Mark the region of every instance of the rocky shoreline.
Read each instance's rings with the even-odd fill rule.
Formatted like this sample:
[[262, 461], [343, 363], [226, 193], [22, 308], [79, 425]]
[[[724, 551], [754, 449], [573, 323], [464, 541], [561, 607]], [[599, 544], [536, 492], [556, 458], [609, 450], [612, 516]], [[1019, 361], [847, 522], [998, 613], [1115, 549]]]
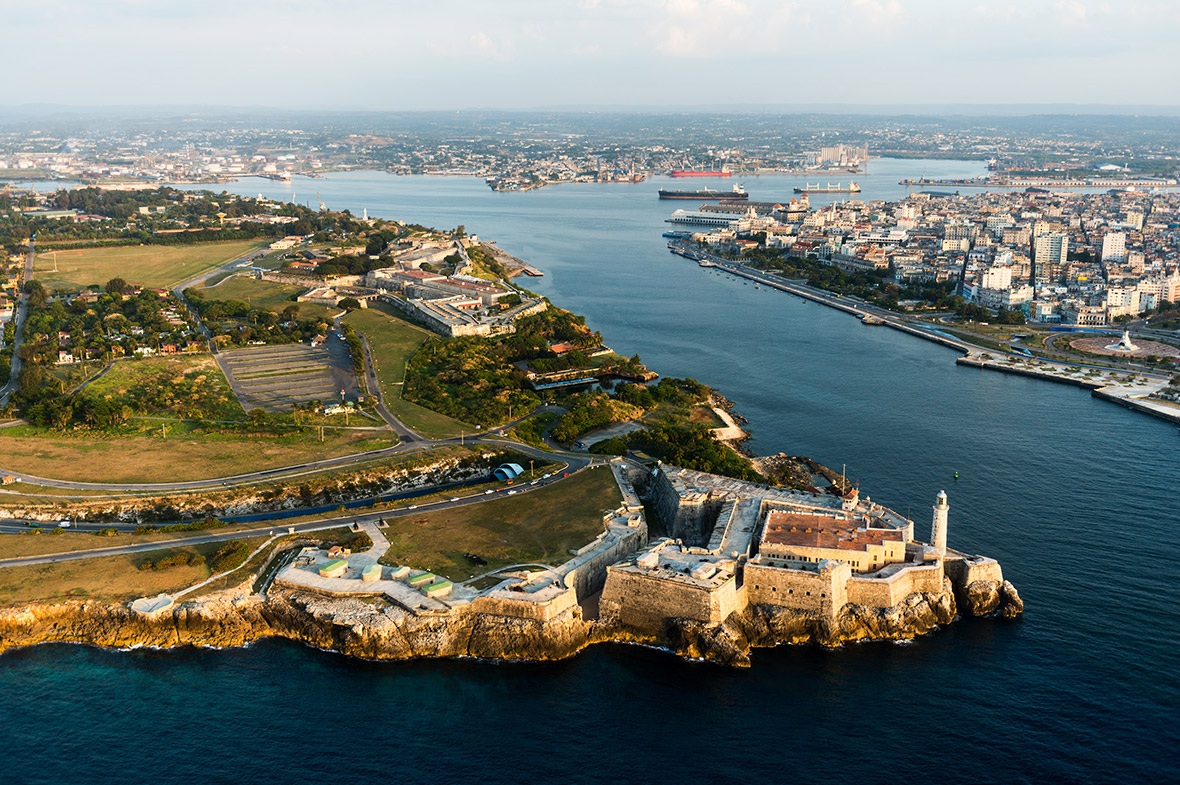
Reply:
[[81, 643], [108, 648], [204, 646], [222, 648], [243, 646], [265, 638], [282, 638], [353, 657], [381, 660], [470, 657], [494, 660], [542, 661], [569, 658], [592, 644], [628, 641], [665, 649], [681, 656], [736, 667], [749, 667], [751, 650], [787, 644], [815, 644], [834, 648], [851, 642], [913, 639], [955, 621], [959, 615], [1013, 617], [1020, 615], [1024, 606], [1011, 582], [977, 581], [957, 596], [947, 580], [941, 593], [914, 593], [893, 608], [879, 609], [849, 604], [835, 620], [779, 606], [753, 605], [715, 625], [669, 617], [659, 628], [641, 629], [627, 628], [611, 618], [586, 619], [579, 605], [546, 621], [463, 609], [441, 614], [412, 613], [393, 604], [353, 598], [330, 597], [288, 589], [273, 589], [265, 596], [251, 592], [249, 580], [236, 588], [212, 594], [154, 613], [140, 613], [123, 604], [92, 601], [69, 601], [0, 609], [0, 651], [53, 642]]

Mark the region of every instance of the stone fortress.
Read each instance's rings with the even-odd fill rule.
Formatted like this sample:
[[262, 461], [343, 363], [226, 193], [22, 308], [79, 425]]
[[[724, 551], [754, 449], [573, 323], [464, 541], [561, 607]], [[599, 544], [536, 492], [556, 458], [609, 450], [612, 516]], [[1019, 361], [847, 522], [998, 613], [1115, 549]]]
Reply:
[[[412, 566], [380, 563], [390, 546], [378, 522], [358, 521], [373, 543], [360, 554], [297, 543], [263, 563], [251, 580], [183, 603], [166, 596], [125, 605], [83, 601], [0, 611], [0, 649], [49, 641], [79, 641], [101, 646], [231, 646], [276, 636], [364, 658], [457, 657], [541, 660], [567, 657], [594, 643], [620, 641], [659, 646], [685, 656], [736, 666], [749, 666], [751, 649], [788, 643], [836, 646], [852, 641], [912, 639], [966, 615], [1019, 616], [1024, 605], [993, 559], [961, 553], [947, 547], [949, 505], [945, 493], [937, 495], [929, 544], [915, 540], [913, 522], [851, 491], [846, 496], [774, 488], [667, 466], [648, 467], [617, 457], [607, 461], [623, 498], [618, 508], [604, 512], [602, 533], [559, 565], [514, 564], [462, 583]], [[649, 538], [649, 523], [667, 535]]]
[[[916, 541], [912, 521], [852, 491], [843, 496], [770, 487], [668, 466], [645, 467], [622, 458], [608, 461], [623, 497], [620, 507], [603, 515], [603, 532], [560, 566], [516, 565], [469, 582], [459, 585], [425, 571], [376, 563], [389, 545], [375, 524], [365, 524], [374, 546], [360, 554], [329, 553], [306, 547], [275, 576], [278, 603], [283, 592], [313, 617], [332, 647], [373, 656], [473, 656], [540, 659], [567, 656], [592, 643], [623, 640], [661, 645], [687, 655], [743, 666], [751, 647], [810, 641], [833, 646], [850, 640], [911, 638], [954, 620], [959, 613], [1018, 615], [1024, 606], [994, 559], [961, 553], [947, 548], [948, 500], [943, 492], [936, 499], [930, 543]], [[645, 512], [654, 512], [667, 535], [650, 541]], [[356, 605], [313, 599], [380, 598]]]
[[886, 612], [918, 597], [943, 598], [952, 593], [973, 614], [1001, 609], [1006, 615], [1016, 615], [1022, 606], [1016, 591], [1003, 578], [1000, 565], [992, 559], [947, 549], [948, 503], [945, 492], [940, 492], [935, 503], [930, 544], [915, 541], [914, 522], [852, 491], [843, 497], [773, 488], [661, 465], [647, 479], [648, 499], [666, 525], [669, 536], [656, 541], [626, 563], [610, 566], [600, 604], [602, 617], [634, 630], [657, 629], [670, 618], [688, 619], [704, 624], [718, 624], [755, 606], [803, 612], [822, 624], [833, 624], [852, 606]]

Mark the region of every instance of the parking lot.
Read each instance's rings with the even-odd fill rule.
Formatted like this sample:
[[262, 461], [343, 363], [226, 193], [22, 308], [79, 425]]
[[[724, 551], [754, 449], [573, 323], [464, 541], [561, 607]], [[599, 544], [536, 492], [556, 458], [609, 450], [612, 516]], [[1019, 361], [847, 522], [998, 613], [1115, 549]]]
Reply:
[[315, 348], [301, 344], [261, 346], [218, 353], [217, 358], [236, 396], [247, 411], [257, 408], [273, 411], [286, 410], [296, 403], [339, 401], [343, 389], [345, 400], [357, 401], [359, 390], [346, 345], [338, 333], [332, 332], [323, 347]]

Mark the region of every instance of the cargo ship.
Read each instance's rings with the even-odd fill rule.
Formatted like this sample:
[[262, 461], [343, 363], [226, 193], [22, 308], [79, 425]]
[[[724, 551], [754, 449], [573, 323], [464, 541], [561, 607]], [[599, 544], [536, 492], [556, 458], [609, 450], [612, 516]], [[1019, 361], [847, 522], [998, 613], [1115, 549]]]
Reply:
[[814, 186], [807, 184], [802, 188], [797, 187], [793, 189], [796, 194], [825, 193], [859, 193], [862, 189], [856, 182], [850, 182], [848, 186], [843, 188], [840, 183], [834, 184], [828, 183], [825, 187], [821, 187], [818, 183]]
[[735, 185], [731, 191], [722, 191], [705, 188], [697, 190], [672, 190], [662, 189], [658, 190], [659, 199], [690, 200], [711, 200], [715, 199], [736, 200], [747, 200], [749, 195], [742, 185]]
[[733, 173], [727, 170], [715, 171], [678, 170], [674, 170], [670, 172], [670, 177], [730, 177]]

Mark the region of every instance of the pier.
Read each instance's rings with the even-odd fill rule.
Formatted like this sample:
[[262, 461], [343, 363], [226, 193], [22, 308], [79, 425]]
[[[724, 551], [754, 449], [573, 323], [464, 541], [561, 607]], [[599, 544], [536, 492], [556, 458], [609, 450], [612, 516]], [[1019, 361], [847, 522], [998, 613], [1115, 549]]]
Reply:
[[704, 251], [670, 243], [669, 248], [673, 253], [695, 261], [702, 267], [714, 267], [727, 273], [858, 317], [865, 324], [885, 326], [963, 352], [956, 364], [1029, 377], [1091, 389], [1092, 396], [1171, 422], [1180, 423], [1180, 407], [1150, 399], [1150, 395], [1167, 386], [1169, 377], [1078, 363], [1061, 363], [1037, 359], [1015, 352], [997, 352], [974, 345], [930, 326], [908, 322], [883, 310], [803, 284], [752, 270], [737, 262]]

